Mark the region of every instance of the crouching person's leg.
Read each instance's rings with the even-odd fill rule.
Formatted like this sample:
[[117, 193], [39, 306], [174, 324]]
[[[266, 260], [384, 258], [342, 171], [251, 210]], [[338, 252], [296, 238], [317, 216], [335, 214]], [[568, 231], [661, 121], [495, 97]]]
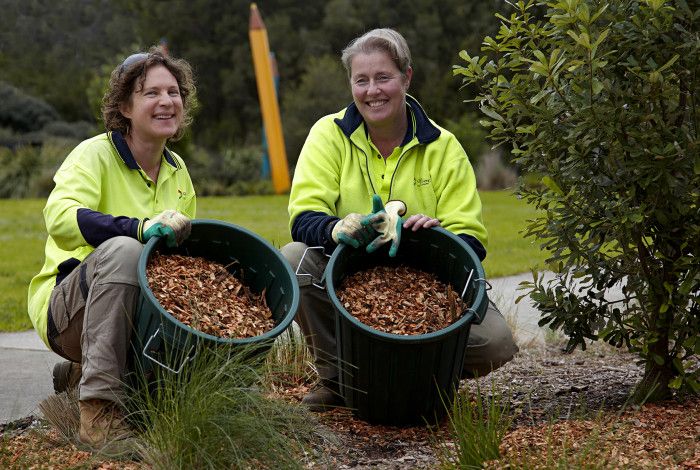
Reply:
[[332, 409], [343, 404], [342, 398], [339, 394], [335, 331], [335, 315], [333, 307], [326, 291], [313, 285], [321, 282], [328, 259], [321, 250], [307, 250], [307, 245], [299, 242], [293, 242], [282, 247], [281, 252], [296, 272], [303, 257], [303, 262], [299, 269], [297, 278], [300, 288], [300, 303], [296, 318], [314, 358], [315, 365], [319, 375], [319, 384], [303, 398], [302, 403], [306, 405], [313, 411], [323, 411]]
[[477, 325], [472, 325], [464, 358], [462, 378], [483, 377], [511, 360], [519, 350], [513, 338], [512, 333], [503, 316], [493, 302], [490, 301], [482, 322]]
[[80, 413], [80, 442], [107, 453], [119, 454], [133, 450], [129, 441], [133, 435], [126, 421], [121, 406], [123, 395], [122, 385], [126, 370], [128, 347], [132, 329], [132, 322], [139, 296], [137, 265], [143, 246], [140, 242], [128, 237], [116, 237], [102, 243], [62, 282], [54, 290], [51, 297], [50, 314], [54, 323], [61, 323], [56, 335], [50, 341], [54, 350], [68, 359], [81, 363], [81, 376], [79, 385]]

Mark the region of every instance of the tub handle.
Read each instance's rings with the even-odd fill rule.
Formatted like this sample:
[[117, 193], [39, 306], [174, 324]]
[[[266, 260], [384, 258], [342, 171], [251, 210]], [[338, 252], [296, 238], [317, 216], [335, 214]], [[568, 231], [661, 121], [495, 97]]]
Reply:
[[[300, 261], [295, 271], [295, 275], [299, 277], [304, 276], [309, 276], [311, 279], [311, 284], [316, 287], [322, 290], [325, 290], [325, 280], [321, 279], [321, 284], [317, 284], [312, 274], [300, 272], [301, 267], [305, 258], [307, 254], [310, 250], [321, 250], [323, 253], [324, 247], [322, 246], [316, 246], [312, 247], [308, 247], [305, 249]], [[330, 258], [330, 256], [324, 253], [326, 257]]]
[[467, 291], [467, 289], [470, 284], [471, 279], [473, 275], [474, 271], [473, 269], [470, 269], [469, 275], [465, 283], [465, 285], [460, 297], [463, 301], [464, 299], [464, 297]]
[[478, 278], [473, 281], [475, 282], [484, 282], [485, 286], [486, 284], [485, 290], [488, 291], [492, 290], [493, 287], [492, 286], [485, 278]]
[[[470, 269], [469, 275], [467, 279], [463, 290], [461, 294], [461, 299], [465, 301], [465, 296], [466, 294], [474, 273], [474, 269]], [[463, 315], [468, 312], [472, 312], [477, 320], [473, 323], [480, 324], [483, 320], [483, 316], [478, 315], [477, 311], [470, 307], [469, 307], [461, 314]], [[488, 291], [492, 289], [492, 285], [484, 278], [477, 278], [473, 280], [473, 283], [482, 282], [486, 285], [485, 290]]]
[[177, 370], [172, 368], [156, 359], [148, 354], [147, 351], [152, 340], [154, 340], [160, 332], [160, 327], [159, 327], [149, 339], [144, 347], [143, 352], [142, 351], [143, 356], [172, 373], [177, 374], [181, 373], [185, 365], [189, 362], [193, 360], [197, 353], [191, 355], [194, 348], [194, 344], [190, 349], [187, 354], [185, 358], [182, 362]]
[[470, 307], [468, 307], [462, 314], [462, 316], [470, 312], [472, 313], [475, 320], [472, 320], [472, 324], [480, 324], [483, 320], [483, 316], [479, 315], [477, 311]]

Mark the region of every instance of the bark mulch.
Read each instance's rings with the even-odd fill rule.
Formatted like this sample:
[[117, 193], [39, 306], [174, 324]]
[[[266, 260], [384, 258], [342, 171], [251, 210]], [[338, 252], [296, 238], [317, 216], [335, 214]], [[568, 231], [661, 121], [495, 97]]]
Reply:
[[393, 266], [376, 266], [347, 276], [341, 283], [336, 292], [339, 299], [347, 311], [364, 324], [383, 332], [401, 335], [413, 335], [426, 334], [445, 328], [455, 322], [468, 306], [460, 298], [451, 286], [440, 281], [435, 275], [405, 265]]
[[265, 303], [265, 292], [255, 295], [243, 282], [229, 272], [228, 266], [199, 257], [192, 257], [181, 255], [167, 255], [156, 253], [149, 261], [147, 268], [147, 276], [150, 289], [163, 308], [185, 325], [211, 335], [223, 338], [243, 338], [259, 336], [275, 327], [272, 313]]
[[[509, 363], [477, 383], [482, 393], [512, 396], [514, 424], [501, 445], [502, 459], [487, 463], [486, 468], [542, 468], [677, 469], [681, 470], [700, 469], [700, 397], [635, 407], [625, 403], [635, 383], [643, 372], [632, 355], [611, 351], [590, 351], [565, 354], [554, 347], [539, 351], [524, 351]], [[421, 426], [401, 427], [371, 425], [354, 418], [349, 410], [338, 409], [318, 415], [321, 422], [340, 439], [340, 444], [323, 449], [320, 454], [301, 463], [307, 468], [372, 469], [413, 469], [436, 468], [438, 464], [429, 429]], [[91, 455], [59, 440], [43, 421], [30, 417], [0, 427], [0, 468], [89, 468], [102, 469], [125, 468], [131, 469], [144, 468], [137, 462], [95, 461]], [[289, 384], [279, 395], [283, 399], [296, 402], [308, 391], [308, 384]], [[476, 390], [477, 381], [465, 380], [460, 385], [465, 389]], [[556, 463], [564, 456], [570, 456], [569, 465], [563, 467]]]

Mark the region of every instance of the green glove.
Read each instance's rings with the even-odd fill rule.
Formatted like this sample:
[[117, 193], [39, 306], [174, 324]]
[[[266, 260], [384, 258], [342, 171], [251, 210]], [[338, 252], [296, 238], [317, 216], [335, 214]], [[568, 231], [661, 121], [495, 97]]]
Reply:
[[366, 227], [362, 225], [362, 221], [366, 216], [356, 213], [350, 213], [336, 223], [332, 230], [331, 236], [336, 243], [342, 243], [347, 244], [355, 248], [366, 245], [376, 234], [372, 227]]
[[189, 218], [182, 214], [174, 210], [167, 210], [162, 212], [152, 219], [148, 219], [143, 223], [141, 241], [145, 243], [150, 239], [154, 237], [165, 237], [167, 246], [172, 248], [181, 244], [189, 235], [191, 231], [191, 222]]
[[362, 226], [371, 227], [379, 234], [372, 242], [367, 245], [366, 250], [368, 253], [372, 253], [385, 244], [391, 241], [389, 252], [390, 257], [396, 256], [400, 243], [403, 220], [401, 216], [405, 215], [407, 209], [405, 202], [398, 200], [394, 200], [387, 202], [386, 206], [382, 204], [381, 197], [376, 194], [373, 197], [373, 213], [363, 219]]

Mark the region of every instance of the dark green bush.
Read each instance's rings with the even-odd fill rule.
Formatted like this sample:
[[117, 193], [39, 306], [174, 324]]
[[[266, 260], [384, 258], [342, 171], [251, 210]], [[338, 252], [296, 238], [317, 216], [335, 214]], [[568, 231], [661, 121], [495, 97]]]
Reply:
[[[570, 338], [567, 348], [586, 347], [586, 341], [600, 339], [640, 354], [646, 366], [635, 399], [663, 399], [682, 386], [700, 393], [697, 357], [700, 352], [700, 165], [696, 100], [700, 93], [700, 9], [697, 2], [653, 0], [567, 0], [538, 2], [519, 1], [511, 17], [500, 16], [501, 28], [496, 36], [484, 38], [481, 58], [462, 51], [466, 66], [455, 69], [467, 85], [478, 85], [478, 101], [494, 141], [509, 145], [524, 173], [542, 175], [542, 186], [521, 186], [521, 195], [540, 209], [540, 216], [530, 224], [526, 234], [538, 239], [550, 254], [548, 262], [557, 267], [558, 275], [550, 282], [539, 276], [525, 286], [542, 315], [540, 324], [563, 330]], [[545, 18], [534, 13], [537, 6], [547, 7]], [[621, 299], [610, 296], [616, 287], [621, 290]]]
[[[0, 198], [47, 197], [54, 186], [53, 179], [55, 172], [66, 157], [83, 138], [85, 133], [94, 132], [89, 124], [53, 122], [40, 131], [24, 134], [17, 134], [0, 127], [0, 142], [13, 141], [12, 146], [0, 147]], [[256, 146], [229, 149], [216, 153], [188, 143], [176, 151], [184, 158], [197, 192], [199, 196], [220, 195], [228, 195], [273, 194], [274, 190], [270, 181], [261, 179], [262, 149]], [[35, 142], [31, 146], [24, 142]], [[58, 133], [61, 137], [52, 136]]]
[[60, 117], [54, 108], [42, 99], [36, 98], [28, 95], [17, 88], [7, 83], [0, 81], [0, 126], [9, 128], [19, 132], [28, 132], [42, 129], [47, 123], [59, 120]]
[[13, 149], [0, 146], [0, 198], [24, 198], [47, 197], [53, 187], [53, 176], [64, 159], [77, 144], [78, 140], [49, 138], [41, 145], [21, 145]]
[[487, 141], [488, 131], [480, 125], [479, 120], [482, 118], [476, 113], [470, 111], [465, 113], [457, 120], [449, 120], [444, 123], [445, 128], [454, 134], [464, 148], [473, 166], [478, 164], [482, 155], [489, 151], [489, 145]]
[[201, 196], [216, 195], [269, 194], [273, 192], [270, 183], [261, 180], [262, 154], [261, 148], [257, 146], [244, 147], [229, 149], [216, 153], [202, 148], [189, 146], [190, 148], [180, 153], [184, 158], [193, 181], [197, 194]]
[[47, 123], [38, 133], [39, 140], [43, 142], [47, 139], [54, 137], [81, 141], [90, 137], [98, 133], [95, 124], [84, 121], [70, 122], [60, 121], [53, 121]]
[[0, 148], [0, 197], [5, 198], [16, 198], [31, 197], [30, 188], [32, 179], [40, 165], [40, 148], [29, 146], [22, 146], [14, 150], [4, 148]]

